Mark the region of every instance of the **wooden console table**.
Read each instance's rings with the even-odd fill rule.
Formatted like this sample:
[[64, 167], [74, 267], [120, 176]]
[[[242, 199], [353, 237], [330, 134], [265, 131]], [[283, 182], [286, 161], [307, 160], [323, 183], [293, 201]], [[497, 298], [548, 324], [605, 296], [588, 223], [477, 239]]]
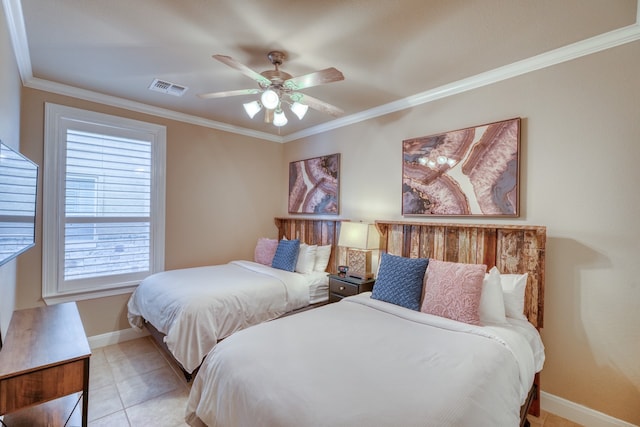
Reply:
[[6, 414], [3, 422], [9, 426], [18, 425], [66, 425], [78, 401], [78, 393], [82, 393], [82, 426], [87, 427], [90, 347], [75, 302], [54, 305], [14, 311], [0, 354], [0, 415]]

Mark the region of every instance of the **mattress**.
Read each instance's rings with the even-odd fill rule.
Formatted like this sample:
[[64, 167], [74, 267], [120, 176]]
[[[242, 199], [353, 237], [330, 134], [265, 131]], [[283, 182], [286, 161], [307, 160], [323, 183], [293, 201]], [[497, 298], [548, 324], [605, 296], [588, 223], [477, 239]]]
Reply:
[[164, 339], [168, 349], [185, 370], [190, 373], [198, 367], [206, 354], [222, 339], [241, 329], [278, 317], [290, 311], [307, 306], [310, 302], [310, 289], [315, 289], [322, 280], [316, 275], [306, 275], [277, 269], [250, 261], [233, 261], [227, 264], [166, 271], [149, 276], [135, 290], [128, 302], [128, 321], [134, 328], [142, 328], [145, 320], [151, 323], [157, 330], [166, 335]]
[[519, 426], [520, 409], [544, 360], [544, 349], [538, 333], [532, 325], [525, 321], [490, 327], [475, 326], [407, 309], [370, 298], [370, 293], [363, 293], [326, 306], [259, 325], [237, 333], [219, 344], [205, 360], [193, 384], [187, 406], [186, 419], [191, 426], [301, 426], [464, 426]]

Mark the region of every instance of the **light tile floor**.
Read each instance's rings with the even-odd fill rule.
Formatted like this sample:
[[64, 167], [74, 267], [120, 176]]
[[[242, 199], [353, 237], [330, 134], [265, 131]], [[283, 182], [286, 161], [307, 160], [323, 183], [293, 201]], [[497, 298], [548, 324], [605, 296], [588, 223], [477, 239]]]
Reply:
[[541, 411], [540, 417], [534, 417], [530, 415], [528, 417], [531, 427], [583, 427], [582, 425], [563, 418], [551, 413]]
[[146, 337], [92, 350], [90, 364], [90, 385], [88, 418], [90, 426], [147, 427], [169, 427], [188, 426], [184, 421], [184, 416], [190, 385], [174, 363], [166, 360], [163, 354], [149, 337]]
[[[90, 365], [89, 426], [128, 427], [182, 427], [188, 425], [183, 421], [190, 385], [173, 361], [168, 361], [150, 337], [142, 338], [92, 350]], [[580, 425], [543, 411], [539, 418], [528, 416], [532, 427], [580, 427]]]

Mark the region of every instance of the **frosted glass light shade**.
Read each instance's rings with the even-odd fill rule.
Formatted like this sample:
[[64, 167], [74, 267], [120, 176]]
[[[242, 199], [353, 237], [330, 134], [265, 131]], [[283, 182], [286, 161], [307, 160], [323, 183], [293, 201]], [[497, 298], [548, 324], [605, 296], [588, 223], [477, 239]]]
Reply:
[[277, 110], [274, 115], [273, 121], [273, 125], [280, 127], [286, 125], [288, 122], [288, 118], [287, 120], [286, 116], [282, 110]]
[[278, 105], [280, 101], [278, 95], [275, 91], [269, 89], [265, 91], [264, 91], [262, 95], [261, 96], [261, 101], [263, 106], [268, 109], [275, 109]]
[[262, 108], [261, 104], [257, 101], [251, 101], [253, 102], [245, 103], [243, 105], [245, 110], [249, 117], [252, 118], [259, 112]]
[[302, 120], [305, 115], [306, 114], [308, 109], [308, 105], [302, 104], [298, 102], [294, 102], [291, 106], [290, 108], [293, 113], [301, 120]]

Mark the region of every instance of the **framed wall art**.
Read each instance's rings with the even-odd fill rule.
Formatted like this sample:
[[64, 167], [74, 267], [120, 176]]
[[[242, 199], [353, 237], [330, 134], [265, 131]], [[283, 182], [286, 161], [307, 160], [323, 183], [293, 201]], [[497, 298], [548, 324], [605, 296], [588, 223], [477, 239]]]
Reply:
[[519, 217], [519, 177], [520, 117], [507, 120], [403, 141], [402, 194], [402, 214], [408, 216], [492, 216]]
[[289, 182], [288, 213], [293, 214], [322, 214], [339, 215], [339, 187], [340, 153], [328, 155], [289, 163]]

